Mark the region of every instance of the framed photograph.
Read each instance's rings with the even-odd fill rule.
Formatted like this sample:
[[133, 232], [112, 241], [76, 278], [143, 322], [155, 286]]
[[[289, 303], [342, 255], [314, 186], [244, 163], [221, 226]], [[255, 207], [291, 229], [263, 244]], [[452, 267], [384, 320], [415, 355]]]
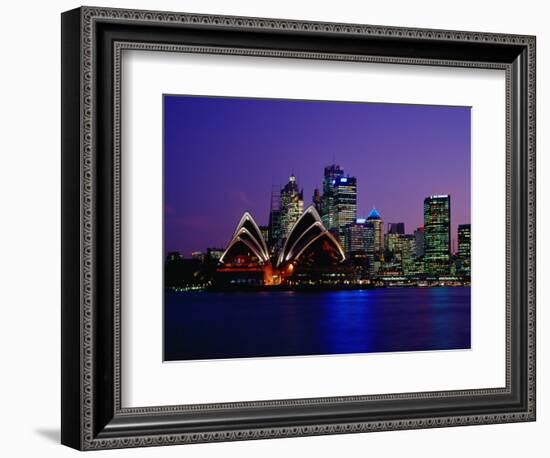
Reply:
[[535, 37], [515, 35], [82, 7], [62, 14], [62, 444], [83, 450], [530, 421], [535, 418]]

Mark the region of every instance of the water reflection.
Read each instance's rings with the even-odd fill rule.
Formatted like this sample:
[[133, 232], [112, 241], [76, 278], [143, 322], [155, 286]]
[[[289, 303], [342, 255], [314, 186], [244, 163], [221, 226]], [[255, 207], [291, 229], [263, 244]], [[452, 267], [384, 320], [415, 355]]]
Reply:
[[173, 360], [359, 353], [470, 348], [470, 289], [466, 287], [449, 288], [393, 288], [362, 291], [230, 293], [191, 292], [167, 293], [165, 303], [165, 360]]

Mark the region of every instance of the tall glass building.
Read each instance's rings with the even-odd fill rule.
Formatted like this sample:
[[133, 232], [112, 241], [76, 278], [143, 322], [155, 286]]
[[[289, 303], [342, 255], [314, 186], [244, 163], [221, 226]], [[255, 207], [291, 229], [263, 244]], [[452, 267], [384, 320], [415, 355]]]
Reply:
[[345, 241], [344, 246], [347, 256], [350, 257], [352, 253], [362, 252], [366, 252], [367, 242], [367, 226], [365, 218], [361, 219], [357, 219], [354, 223], [346, 225], [344, 229], [344, 237]]
[[444, 275], [450, 273], [450, 248], [451, 238], [450, 234], [451, 220], [451, 204], [450, 195], [436, 195], [427, 197], [424, 199], [424, 257], [425, 273], [428, 275]]
[[345, 175], [339, 165], [331, 165], [324, 168], [323, 189], [323, 193], [321, 199], [321, 217], [323, 224], [327, 229], [332, 231], [337, 228], [336, 217], [337, 208], [335, 202], [335, 191], [336, 183]]
[[384, 258], [384, 224], [380, 215], [377, 210], [373, 208], [367, 217], [366, 226], [367, 224], [367, 233], [366, 231], [367, 242], [366, 249], [369, 262], [369, 270], [371, 274], [377, 274], [380, 269], [381, 269]]
[[344, 176], [346, 177], [341, 177], [337, 183], [335, 197], [336, 195], [336, 202], [337, 226], [340, 242], [343, 247], [344, 244], [344, 229], [346, 225], [353, 224], [357, 218], [357, 187], [356, 178], [354, 177]]
[[406, 275], [410, 275], [417, 274], [416, 257], [416, 240], [414, 234], [401, 234], [400, 237], [402, 237], [401, 252], [401, 261], [403, 273]]
[[293, 225], [297, 222], [303, 212], [303, 191], [300, 191], [296, 181], [296, 177], [292, 174], [289, 179], [289, 182], [281, 189], [280, 196], [280, 222], [281, 238], [285, 240], [291, 230]]
[[345, 174], [338, 164], [325, 167], [323, 185], [323, 195], [321, 199], [321, 215], [322, 221], [326, 228], [337, 234], [341, 245], [345, 247], [345, 227], [356, 222], [357, 216], [357, 183], [356, 178]]
[[268, 223], [269, 227], [268, 242], [270, 250], [272, 254], [276, 251], [281, 248], [281, 223], [280, 216], [281, 218], [280, 203], [280, 193], [281, 191], [279, 187], [273, 187], [271, 195], [271, 204], [270, 208], [269, 221]]

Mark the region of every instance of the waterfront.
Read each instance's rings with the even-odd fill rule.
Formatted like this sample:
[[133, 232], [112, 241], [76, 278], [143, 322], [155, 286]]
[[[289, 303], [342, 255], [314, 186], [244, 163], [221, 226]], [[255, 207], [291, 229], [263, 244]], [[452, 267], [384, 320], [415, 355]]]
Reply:
[[341, 354], [407, 351], [463, 349], [470, 349], [470, 287], [410, 288], [383, 288], [368, 290], [349, 290], [308, 292], [300, 291], [224, 292], [193, 291], [187, 292], [165, 292], [165, 337], [165, 361], [254, 357]]

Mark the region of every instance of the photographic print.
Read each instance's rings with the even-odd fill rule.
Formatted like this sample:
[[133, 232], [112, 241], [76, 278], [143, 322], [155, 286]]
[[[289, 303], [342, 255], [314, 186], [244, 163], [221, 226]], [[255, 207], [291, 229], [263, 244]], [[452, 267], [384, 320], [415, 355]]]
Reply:
[[536, 421], [536, 36], [524, 35], [190, 13], [82, 7], [63, 12], [61, 19], [61, 199], [61, 443], [78, 450], [109, 449]]
[[470, 349], [471, 342], [470, 143], [471, 107], [306, 100], [171, 95], [163, 95], [164, 137], [164, 361], [173, 361]]

